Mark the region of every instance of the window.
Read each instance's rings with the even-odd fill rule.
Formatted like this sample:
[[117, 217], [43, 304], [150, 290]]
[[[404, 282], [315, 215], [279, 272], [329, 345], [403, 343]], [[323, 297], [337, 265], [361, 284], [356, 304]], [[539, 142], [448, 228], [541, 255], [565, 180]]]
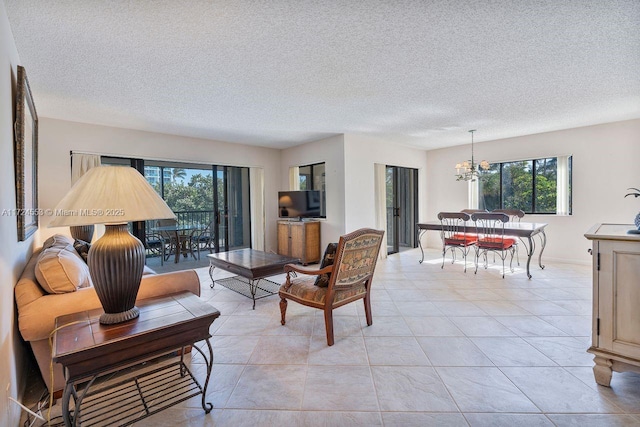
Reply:
[[300, 190], [316, 190], [325, 191], [325, 163], [317, 163], [315, 164], [307, 165], [299, 167], [299, 174]]
[[571, 214], [571, 184], [572, 156], [562, 156], [500, 163], [492, 164], [489, 170], [481, 172], [479, 183], [479, 208], [488, 210], [501, 209], [520, 209], [529, 214]]
[[326, 215], [326, 204], [325, 181], [325, 162], [321, 163], [317, 163], [308, 165], [300, 166], [298, 174], [299, 178], [299, 190], [320, 190], [321, 192], [320, 216], [324, 218]]

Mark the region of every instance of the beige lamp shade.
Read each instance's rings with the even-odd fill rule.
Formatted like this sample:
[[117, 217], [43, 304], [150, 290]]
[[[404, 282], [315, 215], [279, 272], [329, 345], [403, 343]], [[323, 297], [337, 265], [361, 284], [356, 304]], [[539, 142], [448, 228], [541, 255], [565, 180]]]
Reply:
[[88, 225], [90, 224], [112, 224], [157, 219], [176, 218], [174, 213], [140, 173], [135, 168], [120, 166], [99, 166], [91, 169], [80, 178], [73, 186], [69, 192], [58, 204], [54, 209], [55, 217], [50, 223], [49, 227]]
[[293, 205], [293, 202], [290, 196], [289, 195], [285, 195], [281, 197], [280, 196], [279, 203], [278, 201], [280, 207], [285, 207], [285, 208], [294, 206]]

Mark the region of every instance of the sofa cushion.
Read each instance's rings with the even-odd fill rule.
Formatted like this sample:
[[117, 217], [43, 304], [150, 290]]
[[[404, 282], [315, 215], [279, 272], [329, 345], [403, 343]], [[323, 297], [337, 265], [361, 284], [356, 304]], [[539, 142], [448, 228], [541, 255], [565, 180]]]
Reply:
[[74, 241], [70, 237], [60, 234], [55, 234], [44, 241], [42, 248], [43, 250], [49, 248], [53, 246], [66, 246], [70, 244], [73, 245]]
[[41, 252], [38, 258], [35, 269], [35, 275], [40, 285], [47, 293], [54, 294], [73, 292], [82, 287], [91, 286], [90, 276], [88, 266], [78, 254], [72, 244], [65, 244], [60, 240]]
[[89, 243], [83, 240], [77, 239], [73, 242], [73, 246], [76, 251], [86, 263], [88, 260], [88, 255], [91, 245], [91, 243]]

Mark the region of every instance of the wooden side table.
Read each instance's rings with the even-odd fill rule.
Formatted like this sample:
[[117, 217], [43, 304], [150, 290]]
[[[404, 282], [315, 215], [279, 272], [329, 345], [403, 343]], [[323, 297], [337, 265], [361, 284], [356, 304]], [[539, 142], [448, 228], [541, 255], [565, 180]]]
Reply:
[[[53, 351], [53, 361], [63, 365], [66, 381], [62, 401], [63, 418], [67, 426], [100, 424], [111, 425], [127, 425], [195, 396], [202, 394], [202, 407], [207, 414], [212, 410], [212, 404], [205, 401], [206, 391], [211, 373], [213, 358], [209, 329], [213, 321], [220, 315], [219, 311], [189, 292], [141, 300], [136, 304], [140, 309], [140, 317], [129, 321], [111, 325], [100, 325], [99, 320], [101, 309], [57, 317]], [[178, 362], [162, 364], [156, 369], [129, 376], [118, 382], [104, 380], [112, 374], [177, 350], [183, 350], [187, 346], [191, 346], [203, 356], [208, 371], [204, 384], [200, 385], [183, 361], [183, 351]], [[204, 340], [208, 349], [208, 354], [194, 344]], [[73, 396], [74, 408], [69, 408]]]

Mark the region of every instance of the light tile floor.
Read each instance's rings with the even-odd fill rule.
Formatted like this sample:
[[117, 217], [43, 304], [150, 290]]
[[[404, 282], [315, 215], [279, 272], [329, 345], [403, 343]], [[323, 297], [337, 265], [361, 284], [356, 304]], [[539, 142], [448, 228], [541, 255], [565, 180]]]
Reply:
[[[591, 316], [591, 267], [547, 262], [545, 270], [532, 266], [533, 279], [528, 280], [521, 266], [501, 279], [501, 266], [464, 273], [461, 264], [446, 263], [442, 270], [438, 251], [427, 251], [424, 264], [418, 264], [419, 250], [409, 250], [378, 262], [372, 293], [373, 325], [367, 328], [361, 301], [338, 309], [334, 314], [336, 343], [327, 347], [322, 312], [290, 302], [285, 326], [280, 325], [277, 295], [259, 300], [254, 311], [250, 300], [220, 286], [211, 289], [207, 268], [197, 269], [202, 283], [202, 298], [220, 310], [221, 316], [212, 324], [214, 365], [207, 396], [215, 409], [205, 416], [197, 397], [136, 424], [143, 426], [429, 426], [640, 426], [640, 374], [614, 373], [611, 389], [597, 385], [592, 377], [592, 357], [586, 351], [590, 344]], [[190, 363], [197, 376], [205, 377], [201, 356], [193, 351]], [[217, 279], [230, 275], [222, 270], [215, 270]]]

